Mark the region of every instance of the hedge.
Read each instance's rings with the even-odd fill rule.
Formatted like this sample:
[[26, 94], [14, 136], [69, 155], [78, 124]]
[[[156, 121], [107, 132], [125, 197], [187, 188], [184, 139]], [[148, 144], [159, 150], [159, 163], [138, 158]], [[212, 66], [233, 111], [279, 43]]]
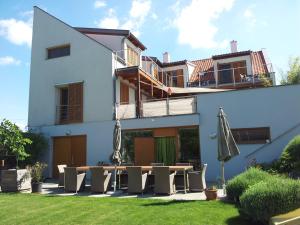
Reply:
[[256, 168], [249, 168], [247, 171], [237, 176], [230, 180], [229, 181], [226, 187], [226, 190], [228, 199], [232, 200], [239, 201], [239, 198], [246, 189], [253, 185], [269, 178], [273, 176], [266, 172]]
[[259, 221], [267, 224], [271, 217], [279, 214], [286, 213], [300, 207], [300, 181], [286, 178], [276, 177], [274, 177], [258, 183], [250, 187], [241, 195], [240, 200], [241, 209], [241, 214], [245, 215], [255, 222]]

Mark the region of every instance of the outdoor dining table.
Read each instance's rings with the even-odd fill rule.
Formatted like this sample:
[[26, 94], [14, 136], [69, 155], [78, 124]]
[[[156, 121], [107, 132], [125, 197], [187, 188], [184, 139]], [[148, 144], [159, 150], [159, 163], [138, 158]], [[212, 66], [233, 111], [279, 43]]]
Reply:
[[[168, 166], [170, 171], [173, 172], [175, 172], [182, 171], [184, 176], [184, 193], [186, 193], [188, 188], [187, 179], [187, 171], [192, 170], [193, 168], [193, 166]], [[131, 166], [102, 166], [104, 170], [110, 171], [114, 171], [115, 169], [119, 171], [126, 171], [126, 168]], [[90, 170], [90, 168], [96, 167], [98, 166], [79, 166], [81, 167], [76, 167], [76, 170], [79, 172], [86, 172]], [[151, 171], [153, 170], [153, 166], [140, 166], [142, 167], [142, 171], [147, 172]]]

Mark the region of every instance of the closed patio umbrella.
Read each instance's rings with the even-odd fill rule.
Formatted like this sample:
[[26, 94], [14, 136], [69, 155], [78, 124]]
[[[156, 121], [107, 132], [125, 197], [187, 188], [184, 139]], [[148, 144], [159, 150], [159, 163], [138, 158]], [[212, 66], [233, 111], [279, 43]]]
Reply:
[[221, 163], [221, 174], [222, 184], [224, 195], [225, 193], [225, 180], [224, 167], [224, 163], [228, 161], [233, 157], [240, 154], [239, 150], [232, 134], [229, 124], [227, 120], [226, 115], [223, 110], [221, 106], [218, 115], [218, 159]]
[[120, 165], [122, 159], [120, 151], [121, 145], [121, 128], [120, 121], [118, 120], [116, 120], [116, 123], [114, 128], [113, 141], [113, 149], [112, 162], [113, 162], [115, 166], [114, 183], [114, 193], [116, 190], [116, 180], [117, 170], [116, 166], [119, 165]]

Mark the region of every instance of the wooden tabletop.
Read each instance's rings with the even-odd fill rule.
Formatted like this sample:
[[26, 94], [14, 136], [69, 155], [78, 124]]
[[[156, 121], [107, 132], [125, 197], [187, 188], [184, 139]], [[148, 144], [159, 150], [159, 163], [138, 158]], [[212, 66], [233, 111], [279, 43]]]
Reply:
[[[193, 166], [168, 166], [170, 171], [184, 171], [193, 169]], [[116, 169], [118, 170], [125, 171], [127, 167], [131, 167], [129, 166], [99, 166], [105, 168], [103, 169], [105, 170], [112, 171]], [[79, 166], [81, 167], [76, 167], [77, 171], [82, 172], [84, 172], [90, 170], [92, 168], [97, 168], [98, 166]], [[143, 171], [149, 171], [153, 170], [153, 166], [141, 166]]]

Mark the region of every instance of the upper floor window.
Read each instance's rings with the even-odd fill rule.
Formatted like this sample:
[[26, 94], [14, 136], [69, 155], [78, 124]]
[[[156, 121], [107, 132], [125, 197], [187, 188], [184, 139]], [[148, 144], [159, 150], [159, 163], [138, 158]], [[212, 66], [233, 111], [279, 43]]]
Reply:
[[70, 55], [70, 46], [69, 44], [67, 45], [58, 46], [52, 47], [47, 49], [47, 59], [49, 59], [61, 57]]
[[135, 66], [139, 65], [139, 54], [134, 50], [130, 47], [127, 47], [127, 64], [129, 64], [131, 66]]
[[184, 87], [184, 77], [182, 68], [177, 70], [167, 72], [168, 79], [168, 83], [167, 86], [176, 87]]
[[266, 143], [270, 141], [270, 127], [257, 127], [255, 128], [247, 128], [231, 129], [232, 133], [237, 144], [262, 144]]
[[59, 92], [59, 96], [57, 108], [57, 123], [60, 124], [78, 123], [83, 121], [83, 83], [73, 83], [59, 88], [58, 90]]

